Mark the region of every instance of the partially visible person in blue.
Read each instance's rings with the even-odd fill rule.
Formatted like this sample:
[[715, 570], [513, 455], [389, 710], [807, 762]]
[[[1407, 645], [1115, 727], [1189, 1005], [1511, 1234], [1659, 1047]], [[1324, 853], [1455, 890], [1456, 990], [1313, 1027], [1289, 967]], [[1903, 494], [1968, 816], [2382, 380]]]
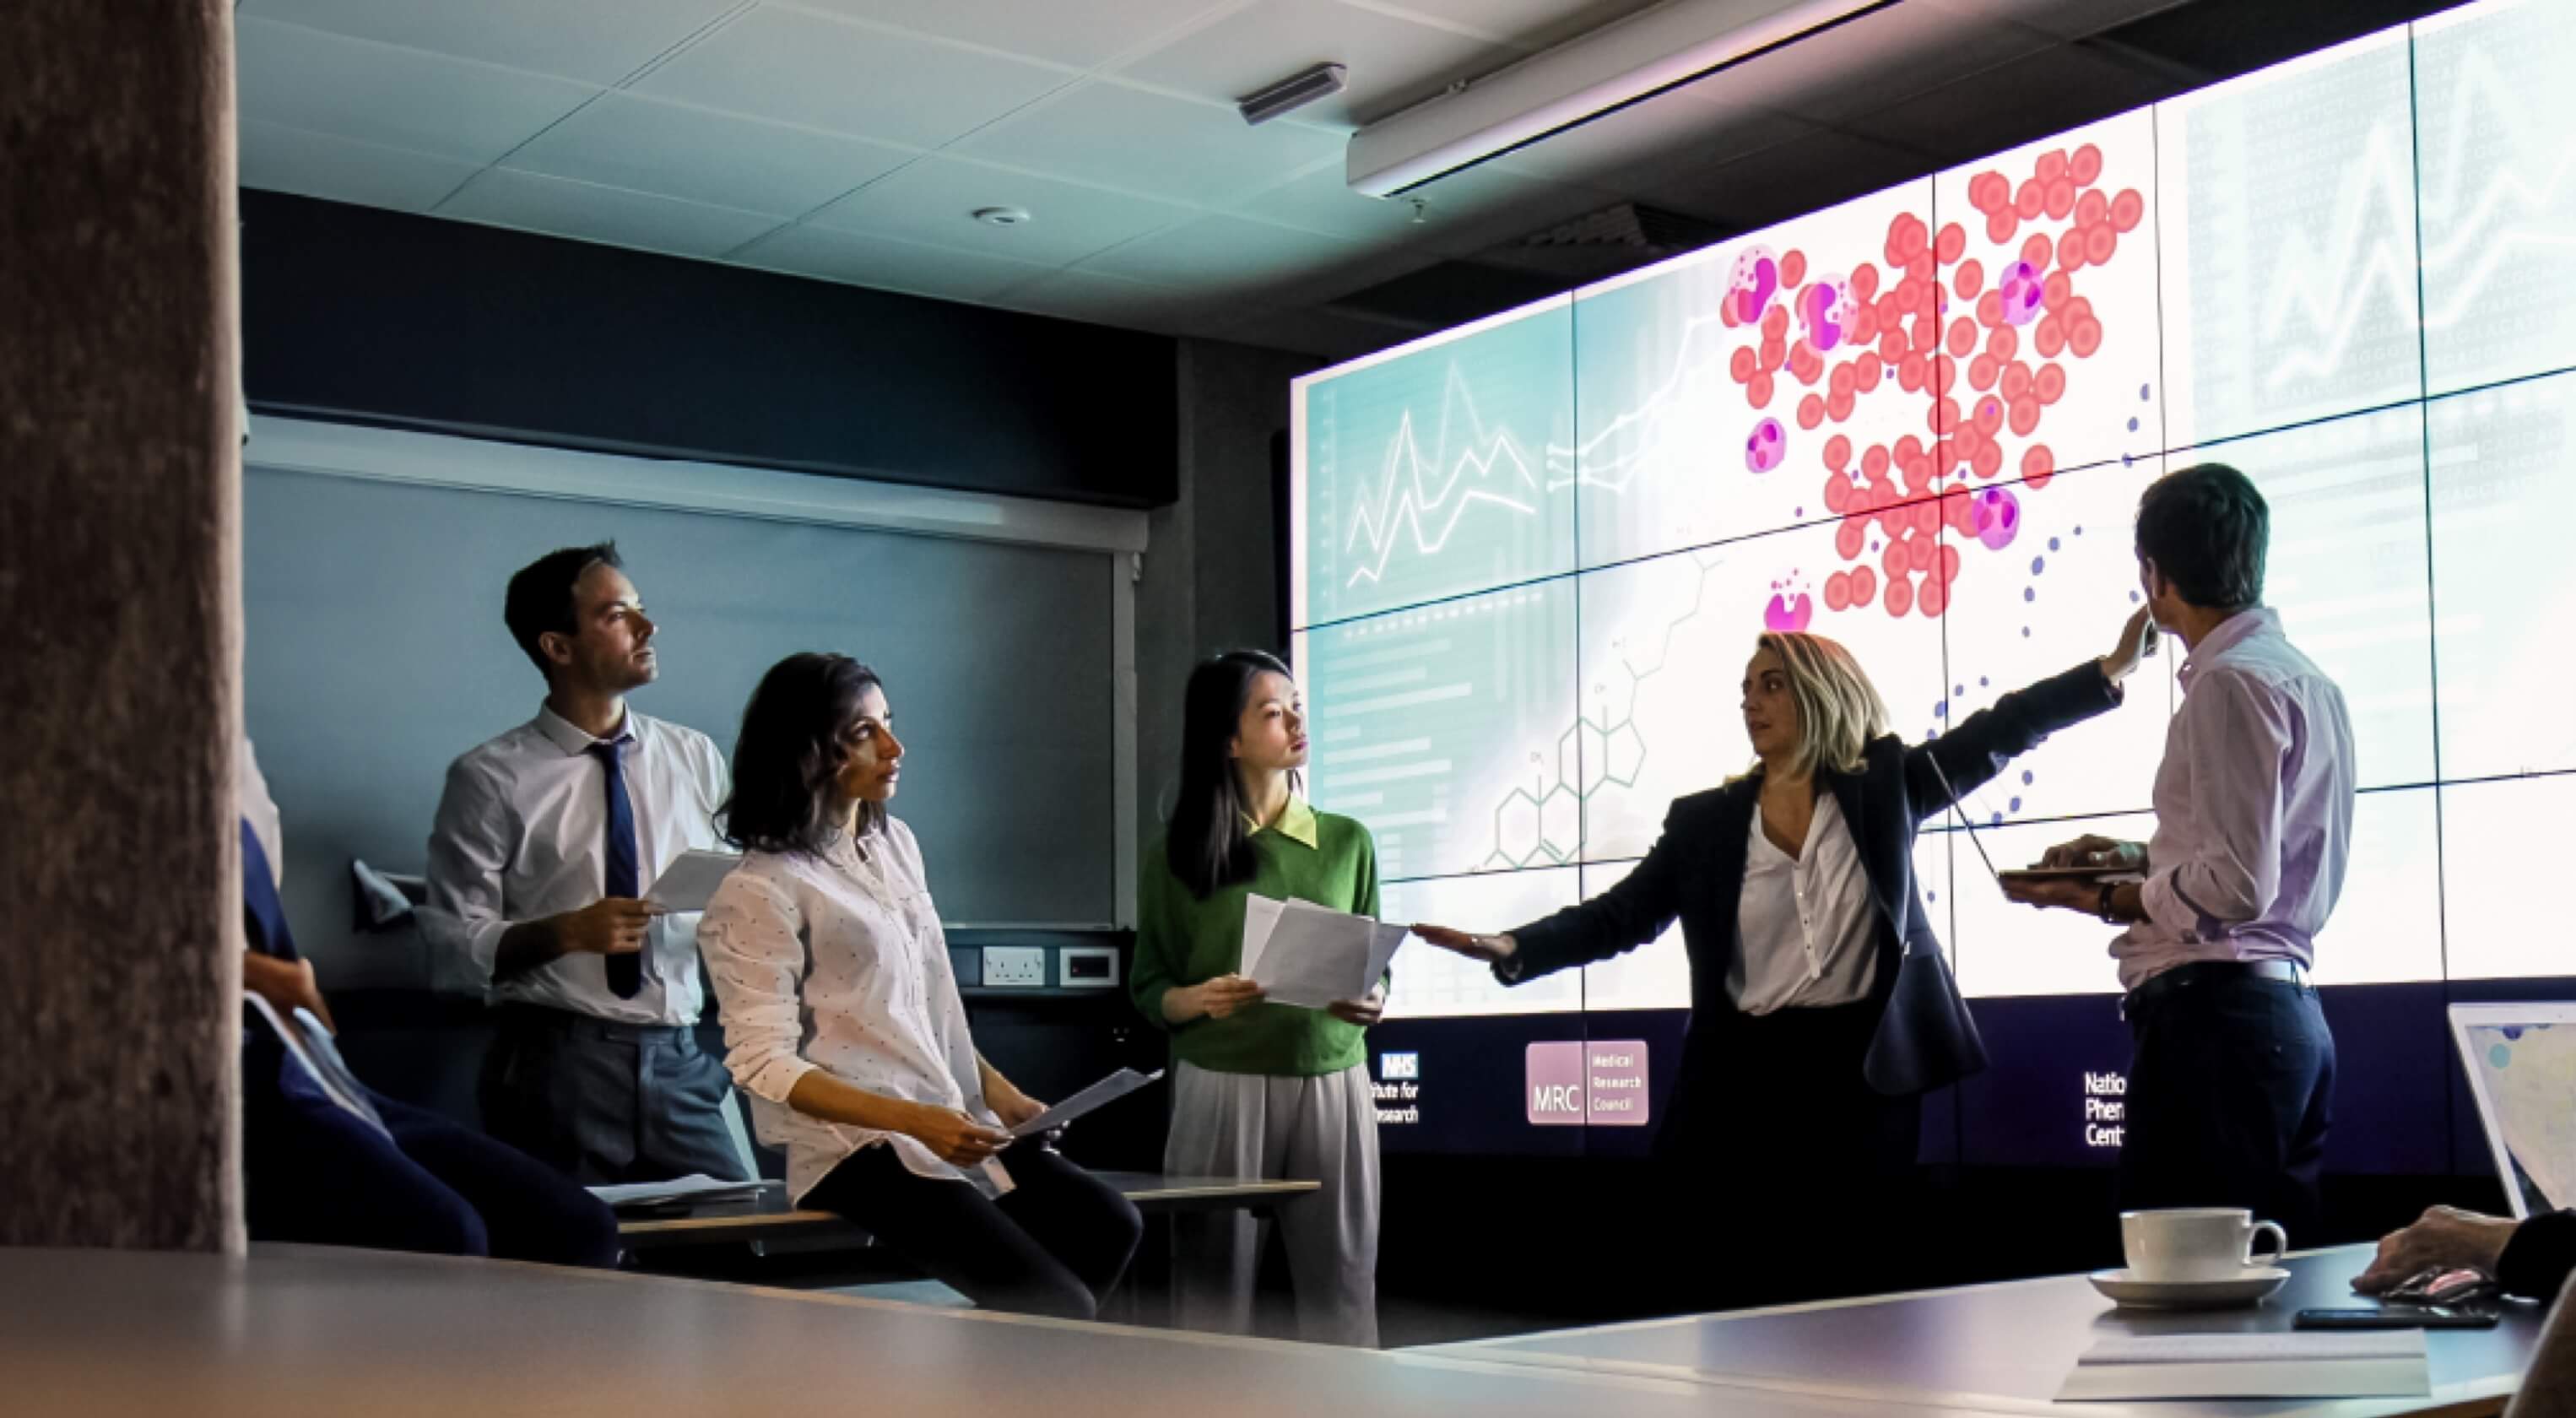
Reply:
[[[248, 1228], [253, 1239], [611, 1267], [617, 1259], [617, 1224], [609, 1208], [550, 1166], [444, 1118], [359, 1085], [355, 1107], [336, 1101], [266, 1020], [252, 1013], [243, 1032], [243, 1160]], [[245, 739], [239, 753], [245, 939], [244, 984], [292, 1029], [298, 1008], [334, 1028], [311, 964], [297, 950], [279, 893], [283, 861], [280, 815]]]

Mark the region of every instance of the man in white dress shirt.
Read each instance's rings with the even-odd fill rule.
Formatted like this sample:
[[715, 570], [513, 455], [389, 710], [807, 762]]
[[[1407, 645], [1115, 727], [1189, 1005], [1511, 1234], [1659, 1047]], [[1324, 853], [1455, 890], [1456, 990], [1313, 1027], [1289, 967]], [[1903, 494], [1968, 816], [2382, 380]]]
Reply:
[[515, 639], [547, 679], [548, 694], [535, 719], [464, 754], [450, 767], [429, 850], [429, 899], [421, 917], [433, 945], [460, 953], [486, 981], [501, 1023], [479, 1087], [488, 1130], [590, 1184], [664, 1179], [696, 1173], [744, 1177], [746, 1159], [729, 1116], [733, 1085], [720, 1059], [700, 1049], [694, 1033], [705, 1000], [692, 914], [663, 914], [641, 899], [662, 870], [685, 851], [717, 846], [713, 817], [728, 790], [725, 760], [706, 735], [630, 711], [625, 695], [657, 678], [654, 628], [611, 543], [554, 551], [518, 572], [509, 584], [504, 616]]

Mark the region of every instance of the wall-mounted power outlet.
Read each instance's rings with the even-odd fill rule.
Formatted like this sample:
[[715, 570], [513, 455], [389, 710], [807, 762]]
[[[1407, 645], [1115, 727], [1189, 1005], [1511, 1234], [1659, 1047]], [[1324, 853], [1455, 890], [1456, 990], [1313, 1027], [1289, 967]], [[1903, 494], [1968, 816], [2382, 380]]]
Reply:
[[983, 949], [982, 985], [987, 988], [1044, 988], [1047, 984], [1047, 950], [1043, 947], [1017, 947], [987, 946]]

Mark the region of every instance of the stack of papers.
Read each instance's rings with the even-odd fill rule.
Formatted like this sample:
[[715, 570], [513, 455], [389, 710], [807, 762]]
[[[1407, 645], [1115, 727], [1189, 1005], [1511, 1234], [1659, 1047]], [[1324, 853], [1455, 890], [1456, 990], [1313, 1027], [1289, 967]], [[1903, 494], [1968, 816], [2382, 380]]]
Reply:
[[613, 1207], [633, 1207], [662, 1204], [685, 1200], [722, 1200], [755, 1198], [774, 1183], [764, 1180], [719, 1180], [700, 1173], [680, 1178], [658, 1182], [591, 1186], [587, 1189], [601, 1201]]
[[1378, 983], [1410, 930], [1298, 900], [1281, 901], [1250, 893], [1247, 897], [1240, 973], [1263, 987], [1269, 1002], [1319, 1009], [1335, 1001], [1363, 999]]
[[2302, 1331], [2249, 1334], [2185, 1334], [2120, 1336], [2099, 1340], [2080, 1359], [2056, 1397], [2060, 1401], [2152, 1399], [2327, 1398], [2430, 1395], [2429, 1370], [2424, 1334], [2420, 1329], [2352, 1332]]

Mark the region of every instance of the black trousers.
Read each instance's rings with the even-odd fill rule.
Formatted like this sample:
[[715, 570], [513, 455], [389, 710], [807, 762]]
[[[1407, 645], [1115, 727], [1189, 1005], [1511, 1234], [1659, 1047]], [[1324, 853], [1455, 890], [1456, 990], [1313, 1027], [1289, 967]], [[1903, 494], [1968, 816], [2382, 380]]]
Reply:
[[390, 1138], [330, 1101], [271, 1039], [247, 1046], [244, 1057], [243, 1159], [248, 1230], [253, 1239], [610, 1267], [618, 1252], [617, 1224], [609, 1208], [553, 1168], [443, 1117], [372, 1092], [369, 1099], [385, 1122]]
[[699, 1173], [721, 1179], [748, 1179], [748, 1166], [725, 1115], [733, 1105], [734, 1085], [721, 1059], [702, 1049], [687, 1027], [629, 1025], [546, 1007], [510, 1004], [497, 1011], [498, 1031], [485, 1060], [478, 1093], [487, 1132], [587, 1185], [667, 1180]]
[[839, 1214], [862, 1227], [904, 1259], [988, 1309], [1089, 1320], [1125, 1272], [1142, 1235], [1142, 1219], [1134, 1205], [1112, 1187], [1043, 1145], [1023, 1141], [1000, 1155], [1016, 1187], [996, 1201], [962, 1180], [918, 1176], [906, 1168], [890, 1144], [865, 1147], [840, 1163], [800, 1199], [803, 1207]]
[[1677, 1313], [1836, 1297], [1902, 1288], [1916, 1279], [1908, 1263], [1926, 1252], [1918, 1214], [1921, 1099], [1880, 1095], [1863, 1080], [1862, 1066], [1883, 1010], [1876, 1002], [1712, 1020], [1690, 1059], [1675, 1112], [1656, 1142], [1664, 1210], [1683, 1240], [1656, 1304]]
[[2285, 1227], [2294, 1246], [2320, 1243], [2323, 1220], [2319, 1183], [2335, 1074], [2335, 1045], [2312, 986], [2187, 964], [2170, 983], [2161, 977], [2126, 1006], [2134, 1051], [2117, 1179], [2118, 1201], [2123, 1210], [2194, 1206], [2244, 1207]]

